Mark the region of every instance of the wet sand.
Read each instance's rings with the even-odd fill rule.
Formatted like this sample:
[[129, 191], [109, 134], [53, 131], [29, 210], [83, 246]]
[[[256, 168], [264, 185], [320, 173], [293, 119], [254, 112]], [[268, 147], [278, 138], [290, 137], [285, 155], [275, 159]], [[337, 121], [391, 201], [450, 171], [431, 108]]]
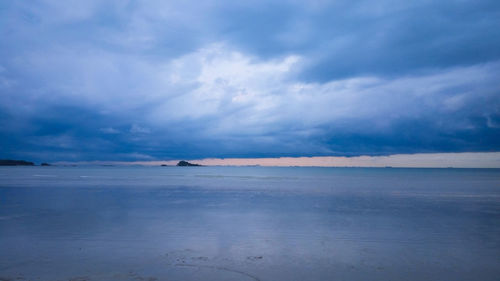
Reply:
[[357, 169], [257, 168], [197, 168], [188, 170], [181, 168], [111, 168], [101, 167], [93, 169], [52, 167], [48, 168], [0, 168], [0, 280], [261, 280], [497, 280], [500, 273], [500, 170], [473, 170], [453, 171], [439, 170]]

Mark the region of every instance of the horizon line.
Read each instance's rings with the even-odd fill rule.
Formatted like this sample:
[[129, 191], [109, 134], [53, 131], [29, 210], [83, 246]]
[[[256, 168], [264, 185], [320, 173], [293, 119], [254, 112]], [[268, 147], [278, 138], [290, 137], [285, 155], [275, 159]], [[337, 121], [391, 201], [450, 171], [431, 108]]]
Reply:
[[213, 158], [191, 159], [153, 160], [123, 161], [103, 161], [99, 160], [91, 161], [62, 161], [54, 162], [55, 165], [105, 165], [128, 166], [132, 165], [149, 166], [159, 166], [163, 165], [174, 166], [181, 160], [185, 160], [195, 164], [199, 164], [205, 166], [253, 166], [276, 167], [375, 167], [383, 168], [383, 167], [406, 168], [500, 168], [500, 152], [461, 152], [457, 153], [429, 153], [397, 154], [378, 156], [370, 156], [366, 155], [354, 156], [312, 156], [290, 157], [245, 158]]

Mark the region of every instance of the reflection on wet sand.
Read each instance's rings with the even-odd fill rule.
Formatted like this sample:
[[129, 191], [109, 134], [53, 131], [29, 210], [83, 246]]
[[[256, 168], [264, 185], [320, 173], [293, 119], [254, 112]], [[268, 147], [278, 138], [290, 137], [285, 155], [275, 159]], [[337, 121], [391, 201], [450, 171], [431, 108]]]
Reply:
[[[500, 272], [500, 237], [499, 170], [471, 171], [372, 169], [343, 169], [261, 168], [242, 169], [206, 168], [202, 173], [217, 176], [200, 178], [197, 173], [183, 169], [102, 168], [95, 170], [63, 169], [55, 168], [50, 170], [54, 177], [29, 177], [40, 172], [29, 169], [1, 173], [0, 198], [0, 280], [151, 280], [423, 280], [495, 280]], [[99, 179], [105, 176], [109, 179], [101, 184]]]

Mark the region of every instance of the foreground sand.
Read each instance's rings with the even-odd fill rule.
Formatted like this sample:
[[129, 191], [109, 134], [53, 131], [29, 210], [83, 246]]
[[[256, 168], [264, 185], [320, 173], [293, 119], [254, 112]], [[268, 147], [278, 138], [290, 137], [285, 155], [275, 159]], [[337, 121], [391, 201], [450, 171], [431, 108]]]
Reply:
[[338, 170], [241, 168], [237, 169], [210, 168], [182, 169], [103, 168], [93, 169], [32, 168], [0, 171], [0, 280], [82, 281], [89, 280], [288, 280], [496, 280], [500, 273], [500, 203], [500, 171], [447, 171], [443, 170], [351, 169]]

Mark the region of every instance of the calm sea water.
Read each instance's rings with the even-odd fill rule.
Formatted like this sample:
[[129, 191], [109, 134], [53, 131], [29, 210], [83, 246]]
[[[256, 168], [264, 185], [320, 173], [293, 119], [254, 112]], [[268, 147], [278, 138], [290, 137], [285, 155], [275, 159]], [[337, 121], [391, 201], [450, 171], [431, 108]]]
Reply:
[[500, 169], [405, 169], [221, 167], [1, 167], [0, 172], [0, 280], [188, 280], [416, 280], [499, 280], [500, 272]]

